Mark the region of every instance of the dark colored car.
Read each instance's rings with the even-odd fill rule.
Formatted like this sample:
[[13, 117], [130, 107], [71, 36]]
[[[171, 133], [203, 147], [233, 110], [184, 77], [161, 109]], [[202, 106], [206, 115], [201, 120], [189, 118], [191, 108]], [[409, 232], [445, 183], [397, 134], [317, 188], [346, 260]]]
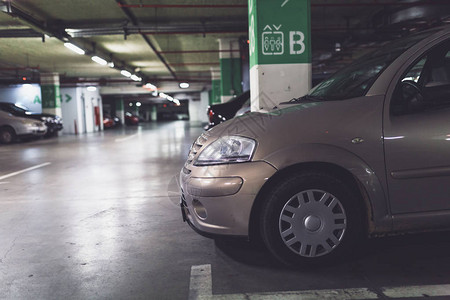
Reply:
[[16, 103], [0, 102], [0, 110], [1, 110], [16, 116], [34, 119], [44, 122], [47, 127], [47, 132], [45, 136], [52, 136], [57, 135], [57, 133], [63, 129], [63, 122], [62, 118], [56, 115], [45, 113], [38, 113], [32, 112], [26, 107]]
[[209, 106], [207, 112], [209, 120], [209, 124], [208, 129], [213, 127], [225, 121], [233, 118], [236, 114], [244, 105], [248, 101], [250, 97], [250, 91], [247, 91], [225, 103], [216, 104]]
[[209, 236], [235, 236], [253, 240], [262, 240], [270, 252], [283, 263], [294, 266], [339, 262], [342, 256], [354, 254], [368, 237], [417, 231], [450, 230], [450, 25], [415, 34], [392, 42], [363, 56], [318, 85], [305, 96], [294, 99], [267, 113], [250, 113], [240, 117], [238, 122], [228, 121], [202, 134], [194, 143], [180, 175], [182, 194], [181, 202], [183, 218], [197, 231]]
[[136, 116], [128, 112], [125, 115], [125, 124], [128, 125], [138, 125], [139, 123], [139, 118]]

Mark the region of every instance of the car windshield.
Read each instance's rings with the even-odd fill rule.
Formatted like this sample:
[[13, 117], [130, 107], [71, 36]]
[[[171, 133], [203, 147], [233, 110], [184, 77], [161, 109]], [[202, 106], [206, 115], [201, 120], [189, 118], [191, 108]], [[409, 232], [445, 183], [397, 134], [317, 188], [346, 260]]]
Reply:
[[322, 82], [314, 88], [308, 94], [309, 98], [316, 98], [320, 100], [340, 100], [363, 96], [373, 84], [379, 74], [402, 53], [415, 44], [438, 30], [433, 30], [416, 34], [400, 40], [387, 44], [381, 48], [361, 57], [348, 66], [334, 74], [328, 79]]

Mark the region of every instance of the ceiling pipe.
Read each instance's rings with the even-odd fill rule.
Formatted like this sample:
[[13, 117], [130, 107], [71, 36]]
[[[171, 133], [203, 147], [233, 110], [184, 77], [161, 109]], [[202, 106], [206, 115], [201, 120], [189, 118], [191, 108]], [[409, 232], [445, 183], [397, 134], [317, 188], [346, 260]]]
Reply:
[[118, 3], [119, 6], [123, 8], [247, 8], [247, 4], [132, 4]]
[[212, 53], [231, 52], [239, 52], [241, 51], [236, 49], [234, 50], [189, 50], [171, 51], [161, 51], [158, 53], [165, 54], [176, 54], [195, 53]]
[[193, 66], [210, 65], [220, 65], [220, 62], [206, 62], [202, 63], [176, 63], [170, 65], [172, 66]]
[[[54, 29], [39, 21], [29, 14], [23, 10], [13, 5], [12, 1], [0, 2], [0, 10], [21, 22], [40, 34], [45, 35], [52, 36], [64, 43], [73, 41], [72, 37], [63, 30], [61, 31], [57, 31]], [[74, 42], [78, 45], [82, 47], [86, 50], [86, 54], [91, 55], [97, 55], [110, 58], [112, 54], [103, 53], [100, 51], [96, 51], [95, 45], [89, 44], [84, 42], [80, 43]], [[111, 61], [119, 68], [133, 69], [133, 67], [129, 66], [122, 62], [116, 61], [112, 59], [108, 59]]]
[[[174, 79], [178, 79], [175, 73], [165, 59], [159, 52], [150, 40], [146, 35], [145, 33], [140, 33], [140, 34], [145, 41], [154, 52], [170, 73], [173, 77]], [[134, 26], [138, 26], [139, 25], [139, 21], [138, 20], [131, 11], [126, 5], [123, 0], [116, 0], [116, 2], [130, 21], [131, 21]]]
[[[341, 3], [343, 2], [335, 3], [311, 3], [311, 7], [337, 7], [376, 6], [405, 6], [428, 5], [438, 5], [449, 4], [448, 0], [421, 1], [413, 2], [379, 1], [375, 0], [372, 2], [353, 2]], [[246, 8], [249, 6], [246, 4], [204, 4], [193, 5], [187, 4], [127, 4], [123, 3], [118, 6], [125, 8]]]

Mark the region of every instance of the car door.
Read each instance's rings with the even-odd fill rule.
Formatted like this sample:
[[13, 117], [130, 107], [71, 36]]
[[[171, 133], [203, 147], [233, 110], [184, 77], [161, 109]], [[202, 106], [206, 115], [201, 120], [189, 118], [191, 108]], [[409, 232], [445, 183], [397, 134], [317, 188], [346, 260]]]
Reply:
[[389, 104], [389, 114], [384, 121], [383, 136], [385, 151], [385, 159], [391, 211], [394, 215], [401, 214], [450, 210], [450, 41], [445, 41], [432, 48], [416, 59], [398, 81]]

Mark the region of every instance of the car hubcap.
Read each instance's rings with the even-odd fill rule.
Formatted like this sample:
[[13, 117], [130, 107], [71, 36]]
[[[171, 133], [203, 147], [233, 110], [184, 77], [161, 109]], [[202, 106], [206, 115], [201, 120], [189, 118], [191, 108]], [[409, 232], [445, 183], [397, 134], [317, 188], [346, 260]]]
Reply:
[[11, 140], [11, 135], [8, 131], [4, 131], [3, 133], [2, 131], [2, 139], [5, 143], [9, 143]]
[[346, 214], [341, 203], [336, 197], [331, 194], [321, 190], [307, 190], [299, 193], [290, 198], [281, 211], [279, 218], [279, 231], [284, 244], [292, 251], [301, 256], [308, 257], [318, 257], [329, 253], [338, 246], [343, 239], [347, 224]]

